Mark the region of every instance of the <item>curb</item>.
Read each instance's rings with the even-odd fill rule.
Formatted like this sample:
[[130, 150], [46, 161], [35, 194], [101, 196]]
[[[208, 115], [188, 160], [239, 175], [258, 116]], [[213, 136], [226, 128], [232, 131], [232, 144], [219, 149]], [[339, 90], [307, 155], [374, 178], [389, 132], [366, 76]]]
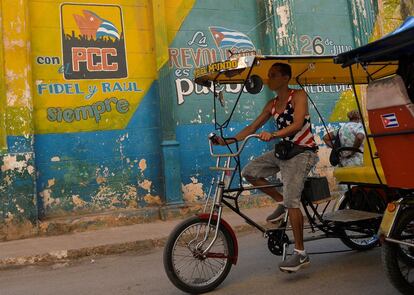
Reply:
[[[165, 205], [157, 207], [148, 207], [144, 209], [128, 209], [78, 215], [57, 217], [53, 217], [39, 222], [36, 232], [16, 238], [0, 238], [0, 241], [5, 241], [16, 240], [20, 238], [29, 238], [53, 236], [77, 232], [82, 232], [113, 227], [137, 224], [142, 224], [154, 222], [160, 220], [164, 221], [181, 219], [189, 217], [199, 213], [203, 208], [205, 202], [188, 203], [169, 205]], [[257, 195], [253, 198], [246, 196], [240, 196], [239, 203], [240, 208], [259, 208], [273, 205], [273, 201], [268, 197], [264, 195]]]
[[[66, 249], [28, 256], [17, 257], [0, 259], [0, 270], [4, 270], [36, 265], [51, 265], [59, 263], [65, 263], [87, 257], [96, 256], [112, 255], [121, 254], [127, 252], [133, 252], [142, 255], [154, 249], [163, 247], [169, 237], [161, 237], [163, 238], [158, 238], [128, 242], [103, 245], [76, 249]], [[252, 226], [245, 224], [233, 227], [235, 233], [245, 233], [256, 230]]]

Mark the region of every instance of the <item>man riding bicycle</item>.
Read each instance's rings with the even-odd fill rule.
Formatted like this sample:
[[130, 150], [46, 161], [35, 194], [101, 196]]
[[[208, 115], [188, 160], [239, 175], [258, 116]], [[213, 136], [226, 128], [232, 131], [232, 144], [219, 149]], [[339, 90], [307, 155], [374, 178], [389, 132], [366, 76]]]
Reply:
[[[249, 135], [254, 133], [273, 117], [278, 130], [274, 132], [262, 131], [258, 137], [263, 141], [270, 141], [278, 138], [289, 143], [288, 146], [300, 152], [288, 159], [281, 159], [275, 156], [275, 151], [269, 151], [248, 163], [242, 171], [242, 176], [249, 182], [256, 186], [260, 186], [269, 184], [266, 178], [275, 175], [280, 170], [283, 184], [283, 196], [273, 187], [260, 189], [271, 197], [277, 202], [284, 202], [277, 206], [276, 210], [266, 219], [270, 222], [281, 218], [287, 209], [295, 241], [295, 247], [293, 255], [279, 264], [280, 271], [294, 272], [310, 263], [309, 257], [306, 253], [303, 242], [303, 217], [300, 207], [300, 199], [306, 177], [317, 161], [317, 146], [312, 133], [306, 91], [290, 89], [288, 85], [292, 75], [291, 68], [287, 63], [274, 63], [268, 71], [268, 87], [278, 95], [268, 102], [259, 116], [249, 125], [233, 137], [239, 142]], [[218, 136], [215, 141], [221, 145], [233, 143], [233, 139], [225, 140]]]

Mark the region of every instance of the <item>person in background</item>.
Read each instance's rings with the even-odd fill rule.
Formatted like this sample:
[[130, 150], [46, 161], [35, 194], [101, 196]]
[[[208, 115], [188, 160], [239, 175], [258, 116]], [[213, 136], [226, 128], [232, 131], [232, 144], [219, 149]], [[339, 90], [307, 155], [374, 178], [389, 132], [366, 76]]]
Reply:
[[340, 157], [340, 167], [355, 166], [361, 166], [363, 163], [363, 157], [364, 143], [365, 135], [359, 112], [355, 110], [349, 111], [347, 115], [349, 122], [345, 123], [339, 130], [330, 132], [323, 137], [323, 140], [331, 149], [333, 146], [332, 140], [334, 139], [339, 131], [340, 147], [352, 147], [357, 148], [362, 152], [360, 153], [353, 151], [347, 151], [341, 152]]

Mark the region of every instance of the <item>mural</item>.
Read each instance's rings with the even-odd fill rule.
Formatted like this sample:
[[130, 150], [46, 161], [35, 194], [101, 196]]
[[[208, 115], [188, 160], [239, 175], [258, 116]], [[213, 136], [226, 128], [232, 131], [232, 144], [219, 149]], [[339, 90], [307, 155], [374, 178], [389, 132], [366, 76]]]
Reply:
[[[159, 109], [155, 85], [156, 70], [154, 46], [148, 38], [151, 29], [150, 8], [136, 1], [131, 2], [132, 6], [121, 6], [122, 0], [98, 4], [78, 3], [30, 1], [32, 26], [33, 62], [35, 123], [36, 133], [35, 145], [37, 174], [36, 184], [38, 193], [39, 213], [41, 217], [59, 215], [69, 211], [88, 212], [106, 209], [137, 208], [161, 203], [160, 168], [159, 156], [160, 152], [159, 133], [160, 124], [158, 115]], [[143, 46], [140, 40], [146, 40]]]
[[[91, 5], [79, 3], [44, 3], [33, 1], [32, 6], [35, 18], [42, 17], [44, 10], [57, 13], [56, 18], [49, 18], [44, 22], [34, 25], [32, 30], [36, 37], [39, 33], [42, 38], [33, 38], [35, 90], [34, 98], [36, 122], [36, 133], [41, 134], [55, 132], [70, 132], [119, 129], [125, 128], [151, 84], [149, 77], [154, 76], [155, 70], [153, 66], [151, 71], [150, 61], [144, 59], [142, 54], [138, 55], [129, 51], [126, 43], [123, 12], [121, 6], [111, 5]], [[144, 73], [135, 67], [128, 69], [128, 63], [135, 64], [140, 64], [148, 70]], [[57, 15], [60, 19], [60, 24], [56, 23]], [[139, 13], [146, 13], [142, 8]], [[41, 35], [47, 32], [47, 36]], [[128, 18], [127, 22], [133, 21]], [[51, 32], [49, 28], [54, 28]]]
[[[213, 130], [212, 89], [196, 85], [193, 80], [194, 68], [227, 59], [230, 55], [265, 54], [333, 55], [348, 50], [390, 31], [401, 22], [400, 14], [412, 13], [411, 1], [379, 1], [382, 6], [379, 10], [373, 0], [349, 1], [316, 1], [276, 0], [267, 5], [260, 1], [218, 0], [102, 0], [95, 4], [88, 1], [34, 1], [2, 1], [0, 35], [0, 85], [0, 104], [6, 108], [0, 123], [1, 172], [0, 195], [0, 220], [6, 222], [30, 220], [33, 225], [38, 217], [59, 216], [74, 212], [95, 212], [108, 209], [143, 208], [168, 203], [167, 169], [180, 176], [178, 198], [190, 202], [199, 200], [207, 192], [212, 175], [208, 169], [210, 165], [206, 136]], [[324, 118], [330, 120], [332, 128], [344, 120], [345, 111], [354, 107], [349, 87], [317, 85], [305, 88], [315, 100]], [[228, 129], [229, 135], [234, 134], [256, 117], [272, 94], [265, 90], [256, 96], [245, 93]], [[242, 85], [222, 86], [225, 93], [225, 103], [218, 115], [219, 119], [227, 116]], [[243, 159], [243, 163], [271, 146], [259, 142], [252, 145]], [[164, 163], [168, 143], [174, 146], [174, 168]], [[321, 135], [324, 130], [313, 112], [314, 129]], [[321, 150], [321, 167], [325, 170], [327, 163]]]
[[[202, 31], [195, 32], [185, 44], [192, 47], [169, 48], [169, 65], [170, 69], [174, 70], [175, 78], [175, 83], [177, 99], [177, 104], [180, 105], [184, 103], [187, 96], [212, 93], [214, 91], [198, 85], [193, 82], [193, 70], [200, 67], [220, 61], [226, 60], [232, 55], [238, 55], [260, 53], [256, 48], [250, 38], [243, 33], [235, 30], [216, 26], [211, 26], [207, 28], [211, 34], [210, 36]], [[228, 93], [238, 93], [241, 88], [241, 85], [226, 85], [224, 91]]]
[[[127, 61], [125, 51], [125, 43], [122, 19], [122, 12], [120, 7], [108, 6], [104, 6], [106, 15], [99, 16], [93, 11], [87, 9], [95, 9], [102, 8], [102, 6], [88, 6], [69, 4], [63, 4], [61, 7], [61, 17], [63, 61], [64, 62], [62, 70], [66, 80], [86, 79], [123, 78], [127, 77]], [[73, 19], [76, 23], [76, 29], [73, 25]], [[104, 17], [110, 18], [112, 21], [102, 18]], [[80, 11], [82, 15], [78, 14]]]

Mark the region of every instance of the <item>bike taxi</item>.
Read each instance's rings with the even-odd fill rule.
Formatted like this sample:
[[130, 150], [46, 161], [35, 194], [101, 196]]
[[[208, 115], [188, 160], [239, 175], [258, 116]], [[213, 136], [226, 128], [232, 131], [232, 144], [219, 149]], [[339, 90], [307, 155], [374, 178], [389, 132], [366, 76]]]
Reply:
[[367, 95], [367, 106], [369, 125], [371, 132], [368, 137], [374, 141], [377, 149], [376, 157], [380, 162], [376, 166], [384, 172], [386, 186], [394, 189], [398, 196], [398, 200], [388, 204], [379, 232], [382, 243], [382, 257], [384, 268], [392, 284], [403, 294], [414, 294], [414, 153], [414, 17], [408, 17], [399, 28], [381, 39], [348, 52], [338, 55], [334, 61], [350, 68], [357, 66], [364, 68], [372, 64], [382, 63], [384, 67], [393, 67], [397, 62], [398, 68], [389, 77], [379, 80], [372, 78], [367, 71], [368, 84]]
[[[309, 177], [302, 193], [301, 203], [309, 223], [308, 227], [314, 235], [304, 241], [326, 238], [339, 238], [345, 245], [354, 250], [367, 250], [379, 245], [378, 233], [383, 213], [389, 203], [381, 231], [387, 243], [394, 243], [384, 256], [394, 255], [414, 269], [414, 252], [407, 244], [413, 244], [413, 210], [404, 211], [408, 203], [406, 197], [413, 196], [414, 152], [413, 154], [414, 106], [408, 97], [404, 81], [395, 82], [395, 74], [405, 70], [410, 72], [414, 67], [413, 59], [410, 59], [410, 69], [405, 69], [404, 63], [398, 57], [363, 61], [352, 55], [328, 56], [237, 56], [227, 61], [214, 63], [195, 70], [195, 82], [212, 89], [215, 120], [214, 129], [223, 137], [242, 95], [252, 95], [260, 93], [267, 82], [267, 73], [274, 63], [288, 63], [292, 68], [291, 84], [301, 88], [307, 85], [352, 84], [354, 91], [357, 84], [369, 84], [367, 94], [368, 125], [365, 118], [366, 147], [364, 154], [364, 167], [336, 167], [334, 174], [338, 182], [347, 186], [346, 192], [337, 200], [332, 213], [328, 209], [332, 199], [326, 179], [322, 177]], [[167, 275], [174, 285], [185, 292], [200, 293], [211, 291], [221, 284], [238, 258], [238, 245], [236, 235], [223, 216], [223, 207], [226, 206], [244, 218], [246, 222], [262, 232], [264, 237], [268, 239], [268, 249], [274, 254], [286, 258], [288, 246], [294, 243], [288, 235], [288, 213], [278, 228], [266, 228], [245, 215], [239, 207], [239, 197], [245, 190], [256, 190], [264, 187], [247, 185], [241, 175], [242, 162], [241, 155], [247, 143], [258, 136], [253, 134], [249, 136], [242, 142], [227, 146], [227, 151], [218, 150], [213, 144], [215, 133], [208, 136], [211, 157], [215, 158], [215, 166], [211, 167], [219, 176], [206, 200], [204, 212], [182, 222], [171, 233], [164, 250], [164, 264]], [[224, 104], [225, 99], [221, 90], [224, 84], [239, 84], [243, 85], [226, 120], [222, 124], [217, 121], [217, 108]], [[397, 129], [387, 129], [394, 120], [389, 114], [397, 117], [398, 124]], [[356, 100], [360, 113], [364, 114], [356, 91]], [[399, 277], [412, 289], [412, 280]], [[396, 82], [400, 90], [398, 97], [394, 98]], [[282, 187], [281, 183], [276, 182], [267, 186]], [[408, 216], [395, 223], [401, 214]], [[353, 149], [343, 146], [339, 152]], [[402, 237], [405, 241], [398, 243], [393, 241]], [[412, 35], [410, 46], [414, 46]], [[395, 276], [395, 266], [391, 276]], [[401, 269], [397, 268], [401, 277]]]

